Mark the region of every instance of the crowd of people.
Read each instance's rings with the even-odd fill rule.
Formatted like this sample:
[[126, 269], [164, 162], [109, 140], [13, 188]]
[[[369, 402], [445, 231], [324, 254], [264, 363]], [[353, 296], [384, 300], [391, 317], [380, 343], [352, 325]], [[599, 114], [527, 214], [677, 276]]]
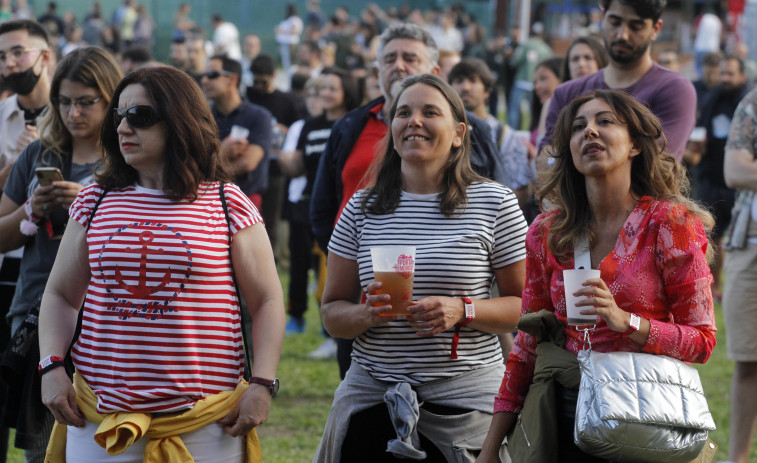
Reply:
[[[305, 314], [314, 296], [321, 310], [323, 342], [309, 358], [337, 360], [341, 379], [314, 461], [509, 461], [507, 442], [545, 413], [526, 400], [547, 362], [538, 337], [518, 328], [523, 316], [545, 310], [556, 317], [560, 348], [572, 361], [559, 369], [575, 371], [584, 336], [567, 320], [563, 271], [574, 268], [576, 243], [588, 242], [590, 264], [602, 277], [583, 282], [583, 314], [597, 316], [591, 347], [598, 352], [644, 352], [696, 363], [706, 362], [715, 346], [715, 302], [723, 301], [728, 357], [736, 363], [731, 392], [729, 462], [747, 463], [757, 416], [757, 346], [751, 333], [757, 326], [757, 135], [757, 90], [752, 90], [757, 71], [746, 44], [726, 39], [718, 9], [697, 11], [691, 80], [680, 72], [686, 58], [671, 48], [653, 54], [652, 45], [663, 28], [664, 0], [602, 0], [560, 54], [537, 13], [523, 41], [518, 33], [493, 35], [460, 4], [443, 9], [382, 8], [370, 3], [355, 16], [344, 6], [327, 16], [317, 0], [308, 0], [306, 13], [289, 3], [273, 30], [277, 49], [263, 51], [259, 34], [241, 35], [233, 22], [215, 13], [206, 32], [186, 2], [175, 11], [166, 64], [155, 60], [154, 22], [145, 6], [126, 0], [106, 19], [99, 1], [81, 18], [51, 2], [39, 17], [21, 0], [0, 6], [0, 312], [6, 323], [0, 331], [0, 461], [5, 461], [9, 427], [28, 461], [158, 461], [257, 461], [261, 444], [253, 429], [265, 422], [279, 385], [276, 374], [284, 338], [306, 332]], [[371, 248], [398, 245], [415, 247], [412, 301], [405, 316], [389, 316], [391, 300], [372, 270]], [[537, 438], [556, 450], [558, 461], [602, 461], [581, 451], [572, 440], [578, 383], [558, 380], [556, 396], [543, 404], [556, 419], [555, 432]], [[282, 289], [277, 272], [288, 272], [289, 285]]]

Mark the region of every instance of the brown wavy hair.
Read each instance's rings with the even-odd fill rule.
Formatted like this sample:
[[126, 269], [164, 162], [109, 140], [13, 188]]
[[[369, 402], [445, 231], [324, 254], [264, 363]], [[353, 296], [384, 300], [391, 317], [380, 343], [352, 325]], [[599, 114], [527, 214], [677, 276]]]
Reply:
[[105, 168], [95, 179], [106, 188], [123, 188], [137, 183], [138, 171], [127, 164], [121, 154], [119, 140], [113, 115], [121, 94], [127, 86], [135, 84], [142, 85], [166, 127], [166, 145], [165, 162], [162, 175], [164, 191], [174, 200], [185, 198], [196, 199], [199, 184], [204, 181], [230, 181], [231, 177], [225, 159], [221, 154], [218, 129], [207, 102], [198, 84], [185, 72], [166, 66], [137, 69], [128, 75], [118, 84], [108, 108], [108, 114], [102, 128], [101, 142], [106, 154]]
[[[50, 92], [50, 100], [55, 102], [59, 95], [61, 82], [66, 79], [97, 90], [107, 105], [111, 100], [111, 96], [123, 76], [118, 65], [108, 52], [98, 47], [86, 47], [76, 49], [64, 57], [58, 64], [51, 83]], [[69, 156], [72, 148], [72, 138], [62, 119], [58, 105], [51, 103], [40, 124], [41, 139], [44, 147], [57, 156]]]
[[[571, 101], [560, 113], [556, 124], [551, 154], [554, 163], [545, 174], [544, 181], [536, 194], [543, 211], [557, 211], [550, 219], [542, 222], [542, 231], [549, 227], [548, 248], [557, 259], [564, 262], [572, 255], [574, 242], [585, 235], [593, 245], [595, 238], [589, 227], [591, 215], [585, 184], [585, 177], [575, 168], [570, 149], [573, 122], [580, 107], [591, 100], [598, 99], [605, 101], [617, 118], [626, 125], [630, 138], [636, 142], [641, 149], [640, 154], [632, 158], [631, 171], [631, 193], [637, 199], [645, 196], [682, 205], [686, 208], [687, 212], [700, 219], [708, 233], [714, 224], [712, 216], [696, 202], [688, 198], [689, 182], [683, 166], [673, 155], [666, 151], [667, 143], [658, 118], [645, 106], [625, 92], [613, 90], [594, 90]], [[708, 245], [708, 253], [713, 247]]]
[[394, 147], [391, 123], [395, 117], [400, 96], [411, 86], [419, 84], [426, 85], [436, 89], [443, 95], [448, 103], [454, 120], [458, 123], [463, 122], [468, 128], [465, 132], [460, 147], [451, 148], [449, 157], [441, 174], [445, 188], [440, 195], [440, 211], [446, 216], [451, 216], [457, 208], [467, 204], [467, 187], [472, 183], [478, 181], [491, 181], [475, 173], [470, 163], [471, 137], [465, 110], [462, 100], [452, 87], [437, 76], [430, 74], [422, 74], [405, 78], [400, 92], [394, 100], [389, 112], [390, 128], [380, 146], [384, 147], [382, 155], [374, 161], [372, 169], [378, 168], [375, 184], [370, 188], [362, 203], [362, 209], [371, 213], [380, 215], [393, 213], [399, 203], [403, 184], [401, 172], [401, 159]]

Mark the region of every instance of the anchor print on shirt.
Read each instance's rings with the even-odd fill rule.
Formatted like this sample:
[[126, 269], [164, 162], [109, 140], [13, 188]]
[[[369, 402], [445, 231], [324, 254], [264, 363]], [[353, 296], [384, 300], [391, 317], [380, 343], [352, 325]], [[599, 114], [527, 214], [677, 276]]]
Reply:
[[187, 242], [181, 234], [166, 224], [151, 222], [136, 222], [119, 228], [102, 246], [98, 258], [100, 279], [111, 301], [107, 307], [122, 319], [137, 317], [150, 320], [162, 318], [166, 312], [176, 312], [176, 307], [172, 305], [184, 288], [189, 277], [192, 266], [192, 254]]
[[139, 236], [139, 240], [143, 243], [140, 249], [126, 247], [126, 251], [130, 253], [136, 253], [140, 255], [140, 264], [138, 285], [132, 286], [127, 284], [125, 279], [121, 273], [121, 269], [117, 266], [115, 272], [115, 278], [121, 288], [123, 288], [137, 298], [144, 299], [152, 294], [161, 290], [170, 282], [171, 276], [171, 272], [170, 267], [163, 276], [161, 282], [155, 286], [149, 286], [147, 283], [147, 259], [148, 255], [160, 255], [165, 251], [161, 248], [155, 249], [150, 249], [149, 246], [155, 238], [153, 233], [149, 231], [143, 231]]

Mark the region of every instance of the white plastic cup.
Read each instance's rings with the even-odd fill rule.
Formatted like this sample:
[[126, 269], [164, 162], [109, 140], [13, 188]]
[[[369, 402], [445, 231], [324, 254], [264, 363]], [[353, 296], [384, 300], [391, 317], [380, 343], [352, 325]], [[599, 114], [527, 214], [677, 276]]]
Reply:
[[698, 126], [693, 129], [689, 137], [689, 141], [694, 142], [704, 142], [706, 139], [706, 127]]
[[231, 129], [230, 135], [232, 139], [236, 141], [241, 140], [247, 139], [249, 135], [249, 129], [245, 127], [237, 125], [233, 125]]
[[412, 304], [412, 294], [414, 278], [415, 247], [407, 246], [386, 246], [384, 247], [371, 247], [371, 255], [375, 281], [381, 282], [383, 287], [375, 293], [380, 294], [389, 294], [392, 311], [380, 314], [386, 316], [408, 315], [407, 307]]
[[586, 297], [583, 296], [577, 297], [572, 294], [585, 286], [581, 284], [588, 279], [600, 278], [600, 270], [596, 269], [569, 269], [563, 271], [566, 304], [567, 318], [568, 324], [573, 325], [591, 325], [597, 322], [597, 315], [583, 315], [579, 311], [588, 309], [591, 307], [575, 307], [577, 303]]

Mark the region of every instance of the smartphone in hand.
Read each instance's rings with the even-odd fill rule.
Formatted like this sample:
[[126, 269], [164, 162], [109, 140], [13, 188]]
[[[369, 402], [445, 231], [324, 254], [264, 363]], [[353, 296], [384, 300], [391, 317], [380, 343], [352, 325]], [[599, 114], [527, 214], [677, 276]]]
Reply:
[[36, 175], [41, 186], [51, 185], [55, 181], [59, 181], [63, 180], [63, 178], [60, 169], [53, 167], [39, 167], [35, 169]]

